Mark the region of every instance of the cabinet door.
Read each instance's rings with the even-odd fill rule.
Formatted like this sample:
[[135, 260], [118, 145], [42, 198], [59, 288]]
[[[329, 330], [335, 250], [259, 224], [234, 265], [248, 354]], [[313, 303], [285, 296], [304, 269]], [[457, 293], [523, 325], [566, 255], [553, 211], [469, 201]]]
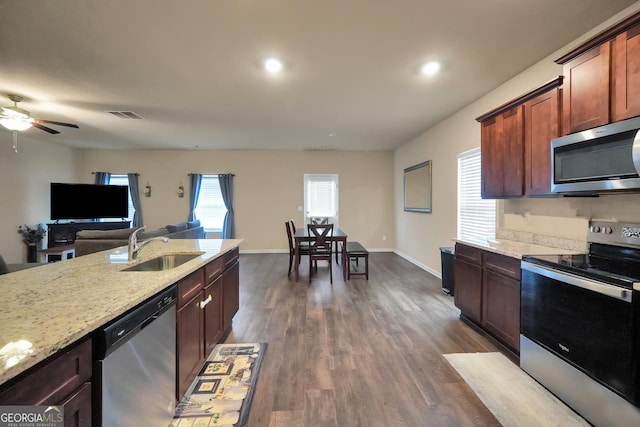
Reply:
[[518, 106], [482, 123], [481, 144], [482, 189], [481, 187], [482, 198], [490, 199], [494, 198], [517, 197], [523, 195], [524, 168], [523, 147], [524, 143], [522, 106]]
[[455, 291], [454, 300], [455, 305], [461, 310], [462, 314], [480, 324], [481, 319], [482, 277], [482, 269], [481, 265], [472, 264], [457, 257], [454, 260]]
[[86, 383], [75, 393], [74, 393], [61, 403], [64, 408], [64, 427], [84, 427], [92, 425], [92, 402], [91, 383]]
[[520, 282], [511, 278], [503, 276], [485, 268], [483, 280], [483, 290], [482, 325], [488, 330], [510, 347], [519, 352], [520, 314]]
[[503, 128], [502, 132], [503, 160], [502, 168], [503, 174], [502, 178], [503, 186], [503, 190], [500, 197], [518, 197], [523, 195], [524, 179], [524, 139], [523, 116], [523, 106], [518, 106], [502, 114], [502, 124]]
[[202, 291], [183, 305], [177, 312], [177, 332], [176, 336], [177, 344], [177, 379], [176, 383], [177, 391], [177, 399], [182, 397], [191, 383], [192, 380], [204, 361], [203, 352], [203, 311], [200, 305], [202, 298]]
[[204, 290], [204, 301], [207, 302], [204, 308], [204, 358], [208, 356], [218, 342], [224, 330], [223, 325], [222, 300], [223, 296], [222, 287], [222, 277], [218, 277], [214, 282], [207, 286]]
[[482, 198], [490, 199], [499, 197], [502, 192], [502, 163], [504, 162], [502, 144], [502, 118], [498, 116], [481, 123], [481, 192]]
[[239, 262], [236, 262], [222, 274], [221, 279], [222, 279], [223, 297], [223, 328], [226, 330], [231, 324], [233, 317], [239, 308]]
[[550, 195], [551, 181], [551, 158], [550, 141], [560, 135], [560, 102], [561, 90], [556, 88], [525, 103], [524, 109], [525, 127], [525, 194], [531, 196], [537, 196]]
[[610, 117], [609, 101], [610, 97], [610, 67], [611, 59], [609, 41], [586, 52], [563, 65], [564, 80], [563, 97], [563, 124], [562, 128], [563, 134], [568, 134], [603, 125], [609, 123]]
[[640, 88], [640, 25], [636, 25], [627, 31], [617, 36], [614, 40], [612, 46], [612, 98], [611, 107], [612, 121], [617, 121], [633, 117], [640, 115], [640, 94], [637, 89]]

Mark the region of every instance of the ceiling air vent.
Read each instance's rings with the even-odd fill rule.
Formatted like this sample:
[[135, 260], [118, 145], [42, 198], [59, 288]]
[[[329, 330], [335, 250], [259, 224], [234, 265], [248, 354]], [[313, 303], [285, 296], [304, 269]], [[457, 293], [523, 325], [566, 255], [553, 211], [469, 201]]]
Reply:
[[108, 111], [108, 113], [118, 118], [123, 119], [142, 119], [144, 118], [134, 112], [128, 111]]

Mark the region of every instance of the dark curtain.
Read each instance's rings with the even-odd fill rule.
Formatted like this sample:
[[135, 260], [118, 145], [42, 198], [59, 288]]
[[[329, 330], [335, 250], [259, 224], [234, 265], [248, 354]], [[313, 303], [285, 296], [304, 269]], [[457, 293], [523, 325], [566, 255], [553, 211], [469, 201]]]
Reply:
[[143, 226], [143, 220], [141, 206], [141, 201], [139, 189], [138, 177], [138, 173], [129, 173], [127, 174], [132, 203], [133, 203], [134, 211], [132, 226], [134, 228], [138, 228]]
[[190, 173], [190, 191], [189, 195], [190, 199], [190, 210], [189, 214], [188, 221], [192, 221], [196, 220], [195, 210], [197, 206], [197, 203], [200, 191], [202, 179], [202, 174]]
[[227, 212], [225, 216], [222, 232], [222, 239], [231, 239], [235, 238], [234, 210], [233, 209], [233, 174], [219, 174], [218, 177], [222, 196]]
[[97, 184], [105, 185], [109, 184], [110, 180], [110, 173], [106, 172], [95, 172], [95, 178], [94, 183]]

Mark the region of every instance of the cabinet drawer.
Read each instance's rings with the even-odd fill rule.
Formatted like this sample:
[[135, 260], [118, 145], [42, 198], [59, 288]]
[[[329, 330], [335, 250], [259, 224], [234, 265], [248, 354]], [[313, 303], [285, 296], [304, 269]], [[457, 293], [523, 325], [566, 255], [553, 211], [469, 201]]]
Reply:
[[519, 281], [521, 276], [520, 261], [519, 259], [514, 258], [498, 254], [486, 252], [485, 255], [485, 268], [507, 277], [509, 277]]
[[225, 270], [231, 266], [235, 263], [239, 256], [239, 249], [238, 247], [234, 247], [231, 251], [227, 252], [224, 256], [224, 268]]
[[49, 361], [45, 361], [43, 365], [37, 368], [16, 383], [0, 393], [0, 405], [40, 405], [47, 404], [54, 405], [58, 404], [73, 391], [89, 380], [92, 373], [92, 342], [90, 338], [81, 343], [61, 352]]
[[466, 260], [467, 262], [471, 262], [477, 264], [482, 264], [482, 257], [483, 251], [479, 249], [473, 247], [458, 243], [456, 243], [455, 250], [455, 257]]
[[211, 284], [214, 281], [219, 277], [222, 272], [224, 268], [224, 261], [223, 257], [219, 257], [205, 265], [205, 279], [207, 285]]
[[204, 285], [203, 274], [204, 269], [201, 268], [195, 272], [184, 278], [178, 282], [178, 300], [177, 305], [179, 309], [181, 307], [197, 294], [199, 294], [202, 289]]

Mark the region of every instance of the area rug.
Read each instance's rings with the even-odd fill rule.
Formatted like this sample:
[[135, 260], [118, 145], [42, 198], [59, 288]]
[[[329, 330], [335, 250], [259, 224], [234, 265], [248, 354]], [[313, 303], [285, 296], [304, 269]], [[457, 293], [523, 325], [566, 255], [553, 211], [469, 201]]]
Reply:
[[252, 400], [259, 374], [262, 361], [267, 345], [266, 343], [240, 343], [236, 344], [220, 344], [216, 346], [207, 359], [201, 370], [177, 406], [173, 422], [169, 427], [224, 426], [243, 427], [247, 423]]
[[591, 426], [588, 422], [578, 415], [528, 375], [501, 353], [471, 353], [445, 354], [444, 356], [473, 390], [480, 399], [504, 427], [539, 427], [556, 426], [560, 427], [577, 426]]

